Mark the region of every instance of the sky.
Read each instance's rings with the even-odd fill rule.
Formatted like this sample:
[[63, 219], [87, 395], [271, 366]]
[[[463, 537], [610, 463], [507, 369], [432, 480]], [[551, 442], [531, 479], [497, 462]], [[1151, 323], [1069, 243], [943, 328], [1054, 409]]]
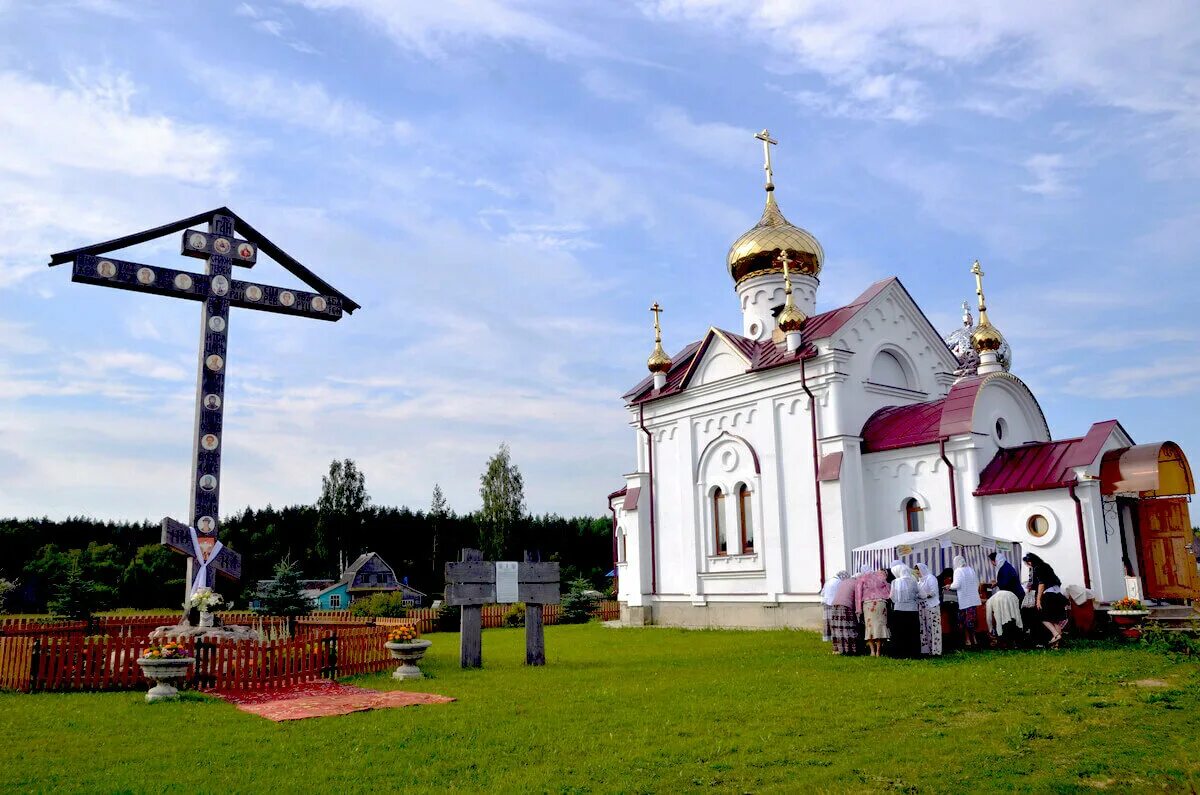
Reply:
[[[1014, 370], [1037, 394], [1056, 438], [1082, 434], [1093, 422], [1117, 417], [1137, 441], [1175, 440], [1200, 461], [1200, 355], [1195, 273], [1200, 260], [1200, 5], [1193, 2], [785, 2], [781, 0], [545, 0], [332, 0], [171, 2], [0, 0], [0, 404], [0, 515], [137, 519], [184, 515], [188, 503], [199, 305], [70, 283], [69, 267], [46, 268], [49, 255], [226, 205], [363, 307], [335, 324], [236, 309], [230, 314], [222, 509], [315, 502], [330, 459], [355, 458], [376, 503], [427, 507], [436, 482], [458, 512], [478, 508], [479, 473], [503, 441], [524, 474], [530, 511], [599, 515], [634, 464], [635, 438], [620, 396], [642, 377], [653, 341], [649, 303], [662, 302], [665, 347], [675, 352], [710, 327], [741, 328], [725, 252], [762, 212], [762, 147], [752, 134], [770, 128], [777, 198], [787, 218], [815, 234], [826, 251], [817, 308], [841, 306], [874, 280], [897, 274], [940, 331], [952, 331], [974, 287], [969, 264], [982, 260], [991, 319], [1013, 345]], [[175, 236], [131, 250], [123, 258], [186, 269]], [[301, 286], [277, 265], [261, 260], [252, 276], [269, 284]]]

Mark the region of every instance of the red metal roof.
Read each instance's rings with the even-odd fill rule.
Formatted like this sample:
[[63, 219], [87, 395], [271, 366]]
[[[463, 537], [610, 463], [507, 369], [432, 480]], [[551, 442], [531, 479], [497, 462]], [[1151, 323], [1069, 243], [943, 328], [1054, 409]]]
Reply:
[[817, 353], [810, 342], [833, 336], [864, 307], [892, 283], [899, 281], [895, 276], [873, 284], [848, 305], [809, 317], [802, 328], [802, 334], [805, 344], [794, 354], [770, 340], [758, 342], [734, 333], [712, 328], [703, 339], [690, 344], [672, 358], [672, 367], [668, 374], [667, 383], [661, 391], [652, 390], [653, 377], [646, 377], [622, 397], [633, 403], [655, 399], [680, 392], [686, 388], [693, 364], [698, 362], [714, 337], [721, 335], [751, 362], [747, 372], [761, 371], [811, 358]]
[[1000, 450], [981, 473], [979, 487], [973, 492], [977, 496], [1014, 493], [1066, 487], [1076, 482], [1074, 468], [1091, 465], [1100, 453], [1104, 443], [1119, 425], [1116, 419], [1094, 424], [1085, 436], [1071, 439], [1029, 444]]
[[985, 377], [971, 375], [956, 382], [946, 397], [938, 400], [901, 406], [886, 407], [874, 413], [865, 423], [862, 431], [863, 451], [869, 453], [929, 444], [944, 438], [970, 432], [975, 400]]

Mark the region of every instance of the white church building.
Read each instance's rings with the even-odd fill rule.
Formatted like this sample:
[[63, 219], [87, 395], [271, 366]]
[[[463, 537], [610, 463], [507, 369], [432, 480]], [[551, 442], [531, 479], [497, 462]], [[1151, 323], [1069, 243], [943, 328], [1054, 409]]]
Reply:
[[898, 277], [876, 282], [848, 305], [817, 312], [818, 287], [826, 256], [814, 235], [786, 221], [774, 197], [769, 144], [775, 142], [760, 132], [766, 154], [766, 205], [760, 221], [731, 245], [726, 261], [742, 316], [738, 332], [713, 327], [671, 357], [664, 352], [655, 304], [656, 344], [648, 363], [650, 374], [625, 395], [636, 452], [623, 488], [608, 496], [614, 524], [614, 561], [624, 622], [689, 626], [818, 626], [821, 613], [818, 593], [824, 581], [850, 565], [852, 549], [901, 533], [956, 528], [1020, 545], [1049, 561], [1066, 584], [1084, 585], [1105, 602], [1125, 596], [1128, 576], [1139, 579], [1145, 596], [1177, 600], [1200, 594], [1187, 503], [1195, 485], [1184, 453], [1170, 441], [1139, 445], [1116, 419], [1079, 427], [1077, 437], [1055, 440], [1035, 396], [1012, 370], [1012, 351], [988, 318], [979, 263], [974, 263], [979, 323], [964, 309], [963, 325], [946, 337], [933, 327]]

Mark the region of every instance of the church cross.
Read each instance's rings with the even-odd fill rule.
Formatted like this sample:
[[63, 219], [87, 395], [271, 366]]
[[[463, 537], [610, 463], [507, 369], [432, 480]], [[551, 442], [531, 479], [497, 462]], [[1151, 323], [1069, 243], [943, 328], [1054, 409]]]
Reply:
[[976, 278], [978, 303], [978, 307], [980, 312], [980, 321], [981, 325], [987, 323], [986, 307], [982, 282], [982, 278], [985, 274], [980, 265], [979, 261], [976, 259], [973, 264], [971, 272]]
[[656, 336], [656, 342], [661, 342], [661, 330], [659, 318], [661, 312], [664, 311], [657, 301], [649, 309], [654, 315], [654, 325]]
[[[167, 517], [163, 520], [161, 544], [188, 557], [187, 591], [211, 586], [217, 572], [237, 580], [241, 574], [241, 557], [217, 541], [220, 520], [221, 454], [224, 447], [223, 424], [229, 309], [235, 307], [333, 321], [359, 306], [329, 286], [228, 210], [222, 207], [211, 216], [206, 231], [185, 228], [204, 219], [204, 214], [108, 242], [53, 255], [50, 265], [73, 262], [71, 281], [201, 302], [202, 308], [188, 525]], [[181, 255], [206, 260], [203, 273], [152, 266], [106, 256], [108, 252], [182, 230]], [[232, 266], [251, 267], [256, 263], [260, 246], [291, 273], [320, 292], [284, 288], [233, 278]]]
[[755, 135], [755, 138], [763, 142], [764, 156], [764, 169], [766, 173], [766, 186], [767, 190], [773, 190], [773, 173], [771, 163], [770, 145], [778, 145], [778, 141], [772, 138], [766, 128]]

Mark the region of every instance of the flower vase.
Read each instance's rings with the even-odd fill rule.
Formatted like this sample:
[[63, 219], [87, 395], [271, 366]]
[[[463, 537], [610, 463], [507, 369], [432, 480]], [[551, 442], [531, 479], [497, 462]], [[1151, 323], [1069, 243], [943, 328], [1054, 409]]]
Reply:
[[1140, 638], [1142, 633], [1141, 624], [1144, 618], [1149, 615], [1149, 611], [1143, 610], [1110, 610], [1108, 615], [1121, 630], [1124, 637], [1135, 640]]
[[201, 611], [199, 617], [199, 626], [203, 628], [210, 628], [214, 626], [214, 614], [207, 611]]
[[146, 696], [146, 701], [150, 702], [177, 698], [179, 692], [174, 684], [186, 678], [188, 667], [195, 662], [195, 658], [139, 658], [137, 661], [142, 670], [145, 677], [155, 683]]
[[422, 659], [426, 651], [432, 644], [427, 640], [415, 640], [405, 643], [386, 642], [385, 646], [389, 651], [393, 659], [402, 661], [393, 674], [393, 678], [402, 680], [423, 678], [423, 674], [416, 664]]

